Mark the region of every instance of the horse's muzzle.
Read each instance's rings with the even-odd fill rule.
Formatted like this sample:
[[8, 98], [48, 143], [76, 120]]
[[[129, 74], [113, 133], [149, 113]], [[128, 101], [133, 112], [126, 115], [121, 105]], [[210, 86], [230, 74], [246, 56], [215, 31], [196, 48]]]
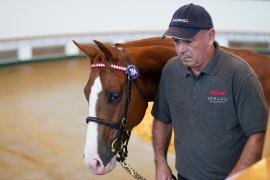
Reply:
[[86, 165], [90, 171], [92, 173], [98, 175], [102, 175], [107, 173], [111, 171], [115, 168], [116, 164], [116, 156], [115, 156], [112, 158], [110, 160], [104, 167], [104, 165], [101, 159], [100, 159], [99, 155], [96, 155], [89, 157], [85, 155], [84, 160], [84, 161]]

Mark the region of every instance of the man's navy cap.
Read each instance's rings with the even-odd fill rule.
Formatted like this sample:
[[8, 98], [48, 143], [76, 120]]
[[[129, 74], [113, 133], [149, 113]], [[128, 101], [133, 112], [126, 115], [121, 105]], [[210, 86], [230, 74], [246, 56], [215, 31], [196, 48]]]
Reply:
[[207, 10], [201, 6], [197, 5], [191, 3], [183, 6], [178, 9], [174, 14], [169, 25], [169, 29], [163, 34], [162, 38], [169, 37], [178, 38], [176, 39], [192, 40], [193, 38], [200, 30], [205, 29], [209, 29], [213, 28], [212, 18], [211, 17]]

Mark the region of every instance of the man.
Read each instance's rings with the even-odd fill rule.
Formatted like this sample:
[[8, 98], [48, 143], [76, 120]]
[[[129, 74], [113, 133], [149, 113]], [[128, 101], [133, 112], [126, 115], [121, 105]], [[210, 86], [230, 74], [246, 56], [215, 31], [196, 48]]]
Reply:
[[257, 76], [247, 63], [238, 57], [223, 51], [215, 40], [215, 33], [211, 17], [207, 11], [202, 7], [194, 4], [189, 4], [179, 8], [174, 14], [170, 23], [169, 28], [162, 37], [168, 37], [173, 39], [176, 51], [178, 56], [173, 58], [167, 63], [163, 69], [158, 92], [152, 112], [155, 119], [153, 126], [153, 143], [155, 155], [156, 175], [156, 180], [168, 180], [172, 178], [171, 170], [167, 163], [166, 156], [171, 134], [173, 127], [175, 135], [176, 167], [179, 179], [204, 180], [213, 180], [224, 179], [244, 169], [260, 159], [262, 151], [267, 118], [267, 107], [263, 92]]

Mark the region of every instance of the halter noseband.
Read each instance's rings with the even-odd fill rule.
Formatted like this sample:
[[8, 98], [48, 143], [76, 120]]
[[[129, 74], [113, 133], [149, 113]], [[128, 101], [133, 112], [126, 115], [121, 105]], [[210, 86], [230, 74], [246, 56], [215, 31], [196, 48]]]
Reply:
[[[140, 93], [143, 97], [146, 103], [147, 103], [147, 97], [146, 95], [139, 84], [136, 80], [140, 75], [139, 70], [135, 65], [131, 64], [128, 56], [125, 52], [123, 48], [117, 48], [121, 51], [128, 66], [126, 67], [113, 64], [110, 64], [110, 68], [116, 69], [117, 70], [124, 71], [127, 75], [128, 82], [127, 80], [126, 96], [124, 110], [121, 121], [121, 123], [114, 123], [110, 121], [103, 119], [95, 117], [87, 117], [86, 120], [87, 123], [92, 122], [113, 128], [118, 130], [116, 138], [111, 145], [112, 151], [115, 154], [117, 154], [117, 161], [123, 162], [127, 156], [128, 150], [127, 152], [127, 147], [130, 136], [130, 131], [126, 129], [128, 109], [131, 97], [131, 89], [132, 83], [133, 81]], [[91, 68], [105, 68], [106, 66], [105, 64], [101, 63], [91, 64]]]

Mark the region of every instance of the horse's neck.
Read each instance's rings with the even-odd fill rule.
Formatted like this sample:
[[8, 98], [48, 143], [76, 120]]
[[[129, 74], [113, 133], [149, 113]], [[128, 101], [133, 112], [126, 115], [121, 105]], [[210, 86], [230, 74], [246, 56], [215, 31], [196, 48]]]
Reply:
[[175, 56], [176, 56], [175, 50], [174, 50], [173, 46], [156, 45], [154, 46], [147, 46], [143, 47], [133, 48], [130, 55], [132, 60], [134, 60], [134, 63], [141, 69], [142, 73], [142, 79], [145, 91], [146, 91], [149, 101], [153, 101], [156, 93], [157, 87], [159, 83], [161, 72], [163, 67], [169, 59]]
[[143, 40], [131, 41], [131, 42], [115, 44], [116, 46], [120, 46], [126, 48], [135, 47], [139, 47], [156, 46], [165, 46], [172, 47], [173, 45], [172, 40], [170, 39], [162, 39], [159, 37], [153, 37], [155, 38], [141, 39]]

